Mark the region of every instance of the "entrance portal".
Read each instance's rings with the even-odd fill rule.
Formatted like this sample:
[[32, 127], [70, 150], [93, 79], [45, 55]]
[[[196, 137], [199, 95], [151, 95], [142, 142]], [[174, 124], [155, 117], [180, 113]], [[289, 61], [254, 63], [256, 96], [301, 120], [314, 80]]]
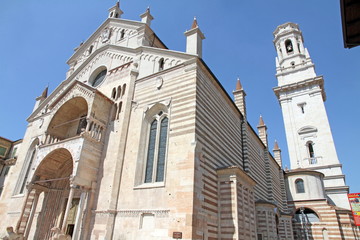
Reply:
[[[51, 228], [56, 227], [62, 228], [61, 227], [65, 217], [65, 211], [70, 191], [70, 177], [73, 171], [73, 160], [69, 151], [63, 148], [60, 148], [49, 153], [41, 162], [37, 168], [29, 185], [28, 194], [24, 208], [22, 212], [18, 231], [24, 233], [26, 239], [42, 239], [46, 240], [51, 238]], [[41, 210], [36, 220], [34, 218], [37, 206], [41, 207]], [[74, 204], [73, 209], [74, 215], [76, 215], [76, 204]], [[73, 224], [74, 221], [70, 221], [69, 225]], [[43, 197], [39, 199], [41, 192]]]

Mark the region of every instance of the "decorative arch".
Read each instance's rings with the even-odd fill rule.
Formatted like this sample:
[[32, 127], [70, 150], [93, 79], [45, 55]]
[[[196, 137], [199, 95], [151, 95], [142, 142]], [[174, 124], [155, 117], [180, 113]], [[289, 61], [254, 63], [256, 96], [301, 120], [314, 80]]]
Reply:
[[161, 111], [167, 114], [168, 116], [168, 106], [166, 106], [166, 103], [155, 103], [146, 110], [145, 119], [145, 120], [149, 121], [152, 120], [154, 115]]
[[312, 224], [310, 223], [320, 222], [320, 219], [318, 214], [312, 208], [308, 207], [301, 207], [297, 209], [296, 210], [295, 214], [295, 218], [298, 222], [302, 222], [307, 221], [305, 222]]
[[[56, 179], [67, 178], [67, 183], [69, 183], [69, 179], [72, 174], [73, 170], [73, 157], [70, 151], [64, 148], [58, 148], [46, 155], [37, 167], [32, 178], [32, 183], [41, 182], [37, 184], [39, 184], [45, 181]], [[46, 184], [48, 187], [52, 185], [57, 185], [52, 183], [50, 184]]]
[[298, 134], [300, 135], [314, 133], [318, 131], [316, 127], [310, 126], [306, 126], [304, 127], [303, 127], [298, 130]]

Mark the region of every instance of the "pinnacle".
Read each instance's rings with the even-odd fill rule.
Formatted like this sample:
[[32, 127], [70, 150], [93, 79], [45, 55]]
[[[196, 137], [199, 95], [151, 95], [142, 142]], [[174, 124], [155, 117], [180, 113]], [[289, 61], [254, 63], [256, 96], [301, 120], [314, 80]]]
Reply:
[[277, 150], [281, 150], [280, 149], [278, 145], [278, 142], [275, 140], [273, 151]]
[[259, 122], [258, 126], [265, 126], [265, 124], [261, 115], [260, 116]]
[[198, 26], [197, 20], [195, 16], [194, 18], [191, 29], [197, 28]]
[[240, 78], [237, 78], [236, 89], [237, 90], [242, 90], [243, 88], [240, 81]]
[[42, 93], [42, 95], [41, 96], [45, 98], [47, 98], [48, 92], [48, 86], [47, 86]]

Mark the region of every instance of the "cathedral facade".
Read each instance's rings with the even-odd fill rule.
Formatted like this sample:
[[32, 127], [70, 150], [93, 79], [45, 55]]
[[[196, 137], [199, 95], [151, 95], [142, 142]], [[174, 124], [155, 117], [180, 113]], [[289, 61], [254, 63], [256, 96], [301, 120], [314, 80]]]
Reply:
[[[6, 179], [0, 202], [0, 226], [12, 225], [17, 233], [24, 235], [25, 239], [51, 239], [56, 228], [73, 239], [157, 239], [284, 239], [299, 239], [310, 234], [312, 227], [310, 223], [293, 221], [305, 215], [310, 218], [309, 209], [316, 212], [307, 197], [296, 199], [291, 182], [301, 174], [318, 186], [314, 199], [319, 206], [327, 206], [339, 216], [337, 227], [332, 223], [326, 228], [328, 237], [315, 239], [340, 239], [333, 237], [333, 229], [345, 229], [341, 224], [349, 224], [344, 236], [354, 238], [355, 232], [348, 208], [336, 208], [337, 199], [341, 199], [347, 189], [338, 173], [331, 175], [321, 169], [296, 169], [285, 172], [282, 168], [281, 150], [275, 142], [272, 155], [269, 149], [266, 124], [261, 116], [256, 130], [247, 122], [245, 92], [238, 79], [233, 101], [202, 59], [202, 41], [205, 37], [195, 19], [190, 30], [186, 32], [186, 53], [168, 49], [150, 27], [153, 18], [148, 8], [141, 16], [141, 21], [126, 20], [121, 18], [122, 12], [118, 3], [110, 9], [108, 18], [75, 52], [68, 61], [69, 68], [66, 79], [49, 96], [46, 90], [38, 97], [19, 151], [16, 163], [10, 170], [11, 174]], [[286, 90], [274, 90], [279, 96]], [[315, 129], [304, 129], [305, 134]], [[340, 172], [339, 162], [334, 162]], [[322, 192], [324, 182], [326, 192]]]

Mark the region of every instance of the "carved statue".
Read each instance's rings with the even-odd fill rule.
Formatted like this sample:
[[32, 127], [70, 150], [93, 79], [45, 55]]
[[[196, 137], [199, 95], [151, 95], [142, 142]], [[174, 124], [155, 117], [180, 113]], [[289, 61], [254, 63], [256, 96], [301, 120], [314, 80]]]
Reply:
[[24, 239], [22, 235], [20, 234], [15, 233], [13, 229], [14, 228], [10, 226], [6, 228], [8, 236], [3, 237], [2, 239], [5, 240], [22, 240]]
[[51, 239], [52, 240], [71, 240], [71, 236], [63, 233], [60, 229], [61, 228], [55, 227], [54, 227], [50, 230], [55, 233], [54, 234]]
[[102, 41], [103, 43], [109, 40], [111, 32], [112, 31], [108, 28], [106, 28], [102, 33], [101, 35], [102, 39]]

